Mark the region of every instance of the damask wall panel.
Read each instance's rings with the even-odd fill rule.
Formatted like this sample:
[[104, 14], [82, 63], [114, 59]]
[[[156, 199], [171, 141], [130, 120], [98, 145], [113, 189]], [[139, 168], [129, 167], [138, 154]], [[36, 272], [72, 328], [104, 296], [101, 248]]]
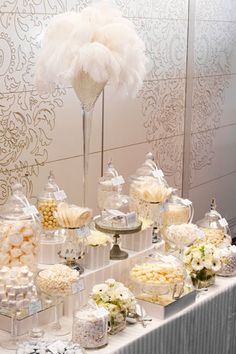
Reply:
[[217, 209], [229, 221], [235, 218], [235, 212], [236, 198], [235, 187], [236, 173], [232, 173], [222, 178], [216, 179], [208, 183], [204, 183], [196, 188], [191, 189], [189, 197], [193, 202], [195, 210], [195, 215], [194, 220], [196, 221], [203, 217], [203, 216], [210, 206], [211, 198], [216, 197]]
[[236, 75], [224, 75], [220, 76], [206, 77], [195, 78], [193, 81], [192, 122], [191, 131], [194, 133], [216, 128], [230, 124], [236, 123], [236, 106], [235, 102], [236, 88]]
[[128, 17], [151, 18], [187, 19], [188, 15], [188, 0], [164, 0], [166, 1], [158, 0], [115, 0], [117, 4], [121, 9], [123, 14]]
[[12, 13], [0, 13], [0, 92], [4, 93], [7, 92], [17, 92], [28, 91], [34, 89], [34, 75], [36, 58], [40, 47], [40, 39], [47, 24], [51, 17], [48, 15], [36, 15]]
[[235, 175], [236, 159], [235, 155], [236, 143], [235, 139], [236, 127], [236, 104], [235, 100], [236, 88], [236, 2], [232, 0], [212, 0], [206, 1], [196, 0], [193, 73], [195, 77], [193, 81], [192, 104], [191, 147], [190, 169], [191, 181], [190, 197], [194, 201], [197, 217], [201, 217], [207, 208], [211, 197], [217, 196], [219, 209], [229, 221], [236, 220], [235, 205], [236, 199], [231, 194], [236, 188]]
[[236, 21], [236, 2], [233, 0], [197, 0], [196, 3], [196, 19], [201, 20], [205, 20], [232, 21]]
[[195, 186], [236, 171], [236, 159], [235, 155], [236, 147], [236, 124], [221, 128], [207, 131], [203, 133], [197, 133], [192, 135], [192, 151], [191, 166], [194, 171], [191, 182], [191, 187]]
[[138, 99], [133, 99], [128, 97], [120, 101], [120, 98], [116, 99], [111, 90], [106, 89], [105, 96], [105, 142], [104, 149], [111, 149], [116, 147], [128, 145], [140, 142], [150, 141], [176, 135], [183, 134], [184, 114], [185, 80], [161, 80], [159, 81], [146, 81], [138, 95]]
[[11, 12], [19, 13], [38, 14], [42, 13], [55, 14], [65, 12], [67, 8], [67, 2], [70, 2], [70, 0], [9, 0], [2, 0], [0, 6], [0, 12], [6, 12], [13, 13]]
[[153, 20], [147, 19], [134, 19], [133, 21], [141, 38], [144, 40], [146, 47], [146, 51], [149, 61], [148, 65], [149, 71], [147, 76], [147, 80], [155, 80], [175, 78], [184, 78], [186, 69], [186, 56], [187, 34], [187, 21], [183, 20], [161, 20], [157, 19]]
[[195, 54], [194, 77], [202, 76], [217, 75], [236, 73], [236, 22], [226, 22], [204, 21], [196, 21], [195, 42], [194, 44], [195, 48]]

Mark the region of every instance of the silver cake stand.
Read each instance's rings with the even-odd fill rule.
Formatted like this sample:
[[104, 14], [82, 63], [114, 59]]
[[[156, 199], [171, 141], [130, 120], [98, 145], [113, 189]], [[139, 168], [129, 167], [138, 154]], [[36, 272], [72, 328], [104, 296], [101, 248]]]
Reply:
[[135, 233], [140, 231], [142, 227], [142, 223], [139, 219], [135, 224], [133, 224], [130, 226], [119, 227], [105, 224], [100, 216], [99, 218], [94, 219], [96, 229], [102, 232], [110, 234], [113, 234], [114, 242], [113, 246], [110, 252], [110, 259], [115, 260], [122, 260], [128, 258], [128, 253], [120, 249], [120, 247], [118, 243], [118, 239], [120, 238], [120, 234], [126, 235]]

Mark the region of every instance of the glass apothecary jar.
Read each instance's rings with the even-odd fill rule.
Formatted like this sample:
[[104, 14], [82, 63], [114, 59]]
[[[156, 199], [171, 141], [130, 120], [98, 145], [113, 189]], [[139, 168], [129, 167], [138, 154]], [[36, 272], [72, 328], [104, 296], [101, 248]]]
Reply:
[[108, 198], [114, 195], [118, 194], [122, 192], [122, 185], [124, 182], [123, 178], [118, 173], [111, 162], [109, 162], [107, 166], [107, 169], [104, 174], [99, 180], [98, 187], [98, 206], [101, 211], [105, 209], [105, 203]]
[[182, 263], [179, 259], [172, 255], [162, 255], [157, 253], [143, 259], [130, 270], [130, 279], [132, 282], [132, 290], [137, 299], [144, 300], [150, 302], [159, 302], [161, 296], [176, 298], [181, 296], [184, 290], [184, 284], [186, 276], [186, 273]]
[[161, 209], [161, 226], [164, 227], [171, 225], [191, 223], [193, 218], [194, 213], [194, 209], [191, 201], [187, 199], [184, 199], [178, 196], [173, 192], [166, 202], [165, 201]]
[[23, 188], [21, 184], [17, 183], [12, 188], [12, 194], [5, 205], [1, 208], [0, 215], [0, 222], [1, 226], [0, 235], [0, 266], [8, 266], [10, 267], [27, 265], [32, 271], [36, 269], [38, 258], [38, 246], [41, 227], [38, 212], [36, 208], [30, 204], [23, 191]]
[[83, 307], [79, 310], [75, 312], [73, 318], [72, 339], [74, 343], [79, 343], [83, 348], [88, 349], [97, 349], [105, 346], [108, 342], [108, 318], [109, 312], [102, 307], [98, 307], [95, 302], [90, 301], [87, 305]]
[[139, 217], [149, 220], [153, 221], [154, 228], [156, 231], [152, 242], [157, 242], [160, 225], [160, 218], [161, 206], [169, 197], [172, 193], [173, 189], [169, 187], [162, 171], [158, 167], [154, 160], [153, 153], [147, 153], [145, 161], [141, 167], [137, 169], [135, 175], [131, 176], [129, 180], [130, 182], [130, 187], [129, 194], [131, 198], [131, 209], [137, 213]]
[[200, 220], [196, 223], [198, 227], [204, 231], [206, 241], [211, 243], [218, 247], [222, 247], [231, 244], [232, 240], [230, 234], [230, 232], [227, 221], [221, 215], [216, 209], [216, 204], [215, 199], [212, 199], [210, 210], [210, 211], [205, 214], [204, 218]]
[[137, 222], [137, 213], [129, 207], [133, 204], [130, 197], [126, 195], [120, 194], [115, 194], [107, 198], [104, 204], [105, 209], [102, 213], [102, 223], [108, 227], [117, 228], [117, 229], [122, 228], [126, 228], [133, 227]]
[[61, 201], [65, 201], [66, 197], [64, 191], [60, 189], [55, 180], [54, 174], [51, 170], [47, 182], [45, 185], [43, 192], [39, 195], [37, 204], [39, 212], [41, 216], [42, 227], [44, 232], [45, 239], [50, 239], [57, 235], [60, 227], [55, 216], [55, 212], [57, 211], [57, 206]]

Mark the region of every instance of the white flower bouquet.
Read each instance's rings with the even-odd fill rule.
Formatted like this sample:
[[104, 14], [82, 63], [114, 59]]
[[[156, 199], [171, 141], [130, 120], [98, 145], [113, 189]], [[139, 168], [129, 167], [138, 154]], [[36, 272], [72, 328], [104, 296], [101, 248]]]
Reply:
[[96, 305], [102, 306], [108, 310], [109, 314], [109, 323], [110, 327], [109, 332], [110, 334], [114, 334], [125, 328], [126, 322], [126, 316], [128, 312], [134, 310], [136, 304], [136, 300], [134, 296], [130, 290], [121, 283], [117, 282], [113, 279], [109, 279], [104, 282], [106, 283], [99, 284], [94, 286], [92, 290], [92, 299], [98, 304]]
[[187, 270], [188, 270], [192, 280], [194, 287], [200, 288], [207, 287], [214, 284], [215, 273], [220, 270], [222, 264], [220, 255], [219, 251], [216, 247], [211, 244], [207, 244], [197, 243], [187, 248], [184, 252], [184, 258], [183, 260]]

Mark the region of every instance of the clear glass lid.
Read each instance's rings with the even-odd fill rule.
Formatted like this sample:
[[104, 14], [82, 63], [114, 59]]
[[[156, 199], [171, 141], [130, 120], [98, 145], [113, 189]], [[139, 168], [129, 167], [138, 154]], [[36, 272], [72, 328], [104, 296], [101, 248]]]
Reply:
[[56, 182], [55, 177], [52, 171], [50, 171], [47, 182], [44, 187], [43, 191], [42, 192], [39, 196], [39, 199], [55, 199], [55, 197], [54, 193], [60, 191], [60, 189]]
[[130, 177], [132, 183], [133, 181], [140, 182], [153, 182], [163, 186], [168, 187], [168, 184], [164, 177], [164, 175], [162, 171], [155, 162], [153, 154], [150, 151], [146, 156], [144, 163], [137, 169], [135, 174]]
[[30, 204], [23, 191], [23, 187], [20, 183], [16, 183], [12, 188], [12, 194], [4, 206], [2, 206], [0, 213], [0, 217], [1, 219], [10, 220], [27, 220], [32, 218], [32, 214], [29, 209], [30, 205]]
[[[224, 222], [221, 221], [224, 220], [219, 212], [217, 212], [216, 207], [216, 202], [214, 198], [211, 200], [210, 211], [205, 214], [204, 218], [200, 220], [196, 223], [199, 227], [209, 229], [225, 229], [227, 225], [226, 226]], [[228, 223], [225, 220], [226, 224]]]
[[99, 180], [99, 184], [103, 186], [103, 187], [107, 186], [111, 187], [110, 186], [114, 185], [113, 181], [115, 180], [113, 179], [119, 176], [118, 172], [113, 165], [111, 161], [107, 164], [107, 168], [104, 173], [104, 174]]

